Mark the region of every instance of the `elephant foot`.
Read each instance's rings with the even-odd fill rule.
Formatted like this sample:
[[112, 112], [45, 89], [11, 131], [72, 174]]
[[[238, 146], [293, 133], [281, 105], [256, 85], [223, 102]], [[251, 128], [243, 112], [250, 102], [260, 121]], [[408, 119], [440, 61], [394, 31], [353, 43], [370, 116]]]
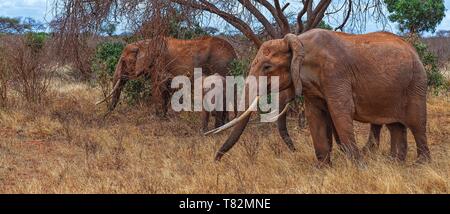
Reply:
[[107, 112], [102, 115], [102, 119], [105, 120], [106, 120], [106, 119], [110, 114], [111, 116], [111, 113], [113, 112], [109, 111]]
[[169, 117], [166, 115], [157, 115], [158, 119], [161, 121], [169, 121]]
[[318, 161], [314, 166], [315, 168], [320, 169], [325, 169], [332, 168], [332, 164], [330, 160], [329, 162]]
[[401, 159], [401, 158], [395, 156], [389, 155], [389, 159], [392, 163], [402, 165], [406, 163], [406, 160], [405, 159]]
[[358, 169], [362, 170], [366, 170], [368, 168], [367, 164], [368, 165], [367, 161], [363, 159], [361, 153], [355, 151], [355, 153], [351, 153], [349, 158], [350, 158], [352, 164]]
[[220, 161], [224, 154], [225, 153], [219, 152], [218, 151], [215, 157], [215, 161], [218, 162]]
[[366, 170], [368, 169], [368, 165], [366, 161], [360, 160], [356, 161], [353, 162], [355, 166], [358, 170]]
[[202, 128], [201, 130], [201, 134], [205, 133], [209, 131], [208, 128]]
[[421, 165], [431, 163], [431, 161], [432, 161], [430, 156], [421, 155], [420, 154], [415, 162], [416, 165]]
[[378, 147], [377, 147], [373, 145], [365, 145], [362, 149], [363, 154], [367, 154], [374, 153], [378, 151]]
[[291, 152], [296, 152], [297, 150], [293, 145], [292, 147], [288, 147]]
[[156, 114], [155, 115], [160, 119], [167, 120], [168, 118], [167, 112], [164, 112], [156, 111]]
[[291, 152], [293, 152], [297, 151], [297, 150], [292, 142], [291, 140], [290, 142], [290, 138], [289, 140], [285, 140], [285, 143], [288, 148]]

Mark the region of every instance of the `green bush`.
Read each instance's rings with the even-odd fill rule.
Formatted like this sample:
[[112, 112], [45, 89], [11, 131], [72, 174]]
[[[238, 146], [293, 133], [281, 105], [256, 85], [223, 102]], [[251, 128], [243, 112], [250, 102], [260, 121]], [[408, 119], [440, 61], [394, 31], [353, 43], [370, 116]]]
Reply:
[[390, 13], [388, 17], [390, 21], [397, 22], [399, 25], [399, 30], [403, 32], [415, 33], [426, 32], [430, 31], [434, 33], [436, 27], [442, 20], [445, 16], [445, 7], [444, 0], [384, 0], [384, 2], [389, 13]]
[[[111, 90], [111, 84], [117, 63], [126, 44], [119, 42], [103, 42], [97, 46], [92, 65], [92, 69], [96, 76], [96, 82], [100, 87], [102, 91], [105, 95]], [[137, 104], [140, 101], [149, 97], [151, 88], [150, 87], [150, 82], [148, 78], [140, 78], [136, 80], [131, 80], [127, 82], [122, 93], [123, 98], [127, 101], [128, 104], [133, 105]]]
[[417, 52], [420, 57], [423, 64], [427, 73], [427, 82], [428, 86], [434, 89], [440, 90], [444, 90], [450, 87], [446, 81], [445, 82], [445, 77], [443, 75], [440, 71], [438, 65], [438, 59], [436, 55], [429, 51], [427, 45], [418, 39], [416, 38], [408, 39], [410, 42], [415, 48]]
[[322, 20], [317, 27], [317, 28], [329, 30], [333, 30], [333, 29], [329, 24]]
[[234, 76], [242, 76], [246, 77], [249, 69], [250, 63], [251, 62], [247, 59], [236, 59], [231, 62], [231, 66], [230, 73]]
[[26, 45], [30, 48], [35, 52], [38, 52], [43, 49], [43, 48], [48, 37], [48, 34], [43, 32], [29, 32], [25, 34], [25, 41]]
[[103, 70], [111, 77], [113, 76], [115, 69], [117, 63], [125, 46], [123, 43], [119, 42], [104, 42], [97, 45], [96, 50], [94, 57], [94, 61], [93, 65], [95, 69], [93, 70], [98, 71], [99, 71], [99, 67], [103, 67]]
[[193, 26], [184, 25], [184, 23], [179, 21], [173, 20], [169, 23], [169, 35], [175, 38], [180, 39], [193, 39], [198, 37], [205, 36], [209, 35], [209, 32], [203, 28], [198, 24], [194, 24]]

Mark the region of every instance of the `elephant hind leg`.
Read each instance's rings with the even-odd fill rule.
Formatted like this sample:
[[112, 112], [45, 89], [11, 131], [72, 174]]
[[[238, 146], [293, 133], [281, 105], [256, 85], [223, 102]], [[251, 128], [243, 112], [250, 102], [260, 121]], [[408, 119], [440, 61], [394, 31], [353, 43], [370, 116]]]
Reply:
[[391, 147], [390, 154], [393, 159], [398, 161], [403, 162], [406, 160], [407, 148], [407, 132], [406, 128], [403, 124], [399, 123], [391, 123], [393, 124], [388, 124], [387, 127], [389, 129], [391, 138]]
[[418, 159], [416, 160], [420, 163], [424, 162], [428, 162], [431, 160], [431, 156], [427, 141], [426, 126], [426, 103], [422, 96], [415, 100], [411, 99], [415, 102], [409, 102], [408, 107], [406, 125], [411, 131], [415, 139], [417, 149], [417, 153]]
[[423, 127], [416, 128], [418, 127], [411, 127], [411, 130], [414, 136], [416, 142], [417, 148], [418, 160], [416, 160], [420, 163], [424, 162], [428, 162], [431, 160], [431, 156], [430, 151], [428, 147], [427, 140], [426, 132], [426, 128], [425, 127], [421, 128]]

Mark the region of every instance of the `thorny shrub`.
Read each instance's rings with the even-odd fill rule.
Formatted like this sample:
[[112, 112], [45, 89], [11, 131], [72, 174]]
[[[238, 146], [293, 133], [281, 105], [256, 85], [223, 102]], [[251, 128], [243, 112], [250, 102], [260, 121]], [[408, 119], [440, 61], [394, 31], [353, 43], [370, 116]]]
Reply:
[[50, 52], [47, 43], [47, 34], [43, 33], [31, 33], [31, 32], [24, 35], [12, 35], [1, 38], [0, 45], [1, 49], [0, 72], [1, 95], [2, 104], [4, 105], [8, 94], [8, 90], [14, 91], [27, 102], [32, 103], [41, 103], [48, 91], [52, 75], [52, 72], [50, 68]]

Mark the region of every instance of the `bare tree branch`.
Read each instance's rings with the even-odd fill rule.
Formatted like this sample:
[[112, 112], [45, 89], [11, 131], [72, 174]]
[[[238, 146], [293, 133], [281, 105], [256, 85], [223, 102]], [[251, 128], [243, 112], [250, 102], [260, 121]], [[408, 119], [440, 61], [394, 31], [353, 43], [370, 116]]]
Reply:
[[268, 33], [272, 38], [280, 38], [281, 36], [280, 32], [275, 30], [275, 29], [273, 26], [259, 10], [248, 0], [238, 0], [250, 13], [254, 15], [257, 19], [264, 27]]
[[290, 33], [290, 29], [288, 21], [283, 13], [284, 9], [286, 9], [289, 4], [290, 3], [286, 4], [282, 9], [280, 6], [279, 0], [274, 0], [276, 11], [277, 9], [277, 15], [281, 20], [282, 21], [281, 30], [283, 31], [282, 34], [285, 35], [289, 33]]
[[[273, 5], [266, 0], [254, 0], [264, 6], [271, 14], [274, 18], [280, 28], [282, 33], [280, 34], [284, 35], [290, 32], [289, 22], [282, 12], [280, 14], [277, 10]], [[275, 1], [279, 3], [278, 0]]]
[[347, 13], [343, 21], [339, 26], [334, 29], [335, 31], [339, 30], [342, 31], [344, 26], [346, 25], [351, 15], [352, 9], [352, 0], [348, 0], [348, 6]]
[[290, 7], [290, 3], [285, 4], [281, 9], [281, 12], [284, 12], [288, 7], [289, 5]]
[[302, 10], [298, 13], [297, 18], [297, 25], [296, 34], [300, 34], [300, 33], [304, 32], [304, 25], [302, 19], [303, 17], [307, 12], [309, 10], [307, 9], [312, 7], [312, 0], [302, 0], [303, 6]]
[[186, 0], [172, 0], [172, 1], [181, 5], [183, 5], [188, 6], [193, 8], [207, 11], [217, 15], [221, 17], [226, 21], [238, 29], [258, 47], [260, 47], [262, 43], [262, 42], [258, 37], [253, 31], [249, 25], [244, 22], [244, 21], [229, 13], [227, 13], [217, 8], [217, 7], [210, 3], [205, 0], [200, 0], [200, 3], [195, 3], [194, 1]]
[[323, 18], [326, 10], [330, 4], [331, 2], [331, 0], [322, 0], [316, 7], [313, 12], [312, 18], [310, 20], [308, 26], [308, 30], [316, 27], [319, 25]]

